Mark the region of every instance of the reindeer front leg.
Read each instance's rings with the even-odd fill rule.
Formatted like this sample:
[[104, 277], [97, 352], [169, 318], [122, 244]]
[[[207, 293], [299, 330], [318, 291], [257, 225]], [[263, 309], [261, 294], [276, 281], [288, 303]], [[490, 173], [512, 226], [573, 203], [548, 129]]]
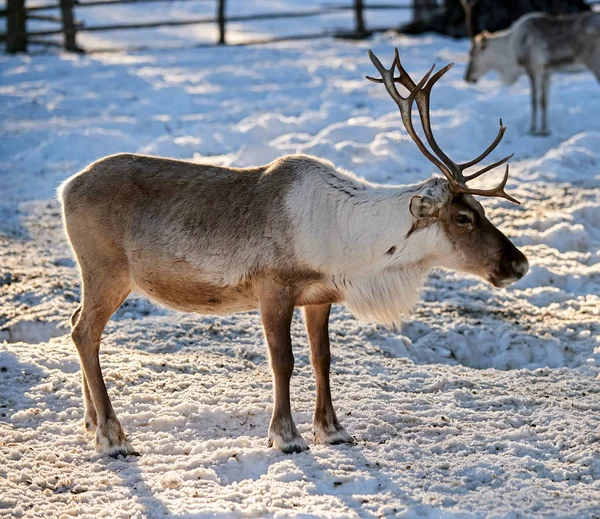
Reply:
[[340, 424], [334, 410], [331, 397], [329, 376], [331, 359], [328, 326], [331, 304], [311, 305], [304, 308], [306, 326], [311, 349], [311, 360], [315, 372], [317, 393], [316, 398], [316, 404], [313, 424], [315, 443], [329, 444], [354, 443], [353, 439]]
[[528, 70], [528, 75], [530, 80], [531, 96], [531, 120], [530, 135], [538, 135], [537, 130], [537, 123], [538, 93], [539, 79], [534, 71]]
[[546, 69], [543, 74], [542, 81], [541, 103], [542, 117], [542, 127], [539, 135], [546, 136], [550, 134], [547, 121], [547, 106], [549, 97], [550, 79], [550, 72]]
[[279, 449], [286, 453], [300, 452], [308, 450], [308, 445], [299, 433], [292, 418], [290, 400], [290, 381], [294, 366], [290, 329], [294, 310], [294, 301], [290, 290], [280, 287], [264, 291], [260, 301], [260, 310], [264, 329], [269, 351], [274, 383], [274, 408], [268, 435], [268, 445]]

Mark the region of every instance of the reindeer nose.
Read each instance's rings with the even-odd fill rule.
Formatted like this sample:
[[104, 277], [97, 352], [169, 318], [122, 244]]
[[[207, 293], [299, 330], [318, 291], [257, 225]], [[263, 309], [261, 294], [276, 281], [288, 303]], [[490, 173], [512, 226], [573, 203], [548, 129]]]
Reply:
[[529, 265], [527, 258], [524, 256], [518, 260], [514, 260], [512, 263], [512, 268], [515, 275], [517, 279], [521, 279], [528, 271]]

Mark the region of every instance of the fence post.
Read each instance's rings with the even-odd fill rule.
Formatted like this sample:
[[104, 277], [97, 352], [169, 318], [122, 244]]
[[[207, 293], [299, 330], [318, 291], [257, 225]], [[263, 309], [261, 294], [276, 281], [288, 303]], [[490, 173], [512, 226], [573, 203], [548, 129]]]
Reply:
[[361, 38], [366, 36], [366, 33], [364, 19], [364, 9], [363, 0], [355, 0], [354, 5], [355, 3], [355, 14], [356, 32], [357, 36]]
[[74, 19], [73, 10], [74, 0], [60, 0], [60, 5], [62, 18], [64, 37], [64, 50], [75, 52], [82, 50], [76, 46], [76, 29]]
[[218, 10], [217, 14], [219, 29], [219, 38], [218, 43], [224, 45], [226, 42], [225, 34], [226, 32], [225, 24], [226, 26], [225, 9], [225, 0], [218, 0]]
[[6, 28], [7, 32], [6, 47], [5, 46], [6, 53], [12, 54], [19, 52], [26, 52], [27, 48], [26, 19], [25, 0], [7, 0]]

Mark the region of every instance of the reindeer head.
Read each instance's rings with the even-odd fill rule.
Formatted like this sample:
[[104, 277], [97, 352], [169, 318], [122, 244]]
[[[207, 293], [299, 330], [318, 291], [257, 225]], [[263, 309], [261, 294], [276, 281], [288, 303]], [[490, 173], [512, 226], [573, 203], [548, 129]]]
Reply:
[[469, 61], [465, 75], [465, 80], [471, 83], [475, 83], [492, 69], [493, 58], [489, 43], [491, 34], [486, 31], [484, 31], [471, 39], [471, 46], [469, 52]]
[[[370, 50], [370, 59], [381, 74], [381, 78], [366, 77], [371, 81], [384, 84], [388, 92], [399, 108], [405, 128], [419, 149], [445, 176], [447, 182], [435, 182], [430, 189], [423, 194], [412, 196], [409, 208], [414, 220], [413, 229], [437, 224], [452, 248], [452, 253], [443, 260], [443, 266], [478, 275], [498, 287], [505, 287], [524, 276], [528, 269], [527, 258], [486, 217], [483, 207], [472, 195], [500, 197], [518, 204], [517, 200], [504, 191], [510, 170], [507, 163], [503, 180], [493, 189], [473, 189], [466, 183], [507, 162], [513, 155], [506, 157], [470, 175], [465, 175], [464, 171], [485, 159], [499, 144], [506, 130], [501, 121], [497, 136], [484, 152], [471, 161], [459, 164], [452, 161], [439, 147], [432, 133], [430, 117], [430, 96], [433, 86], [454, 64], [449, 64], [431, 77], [433, 66], [417, 85], [402, 67], [396, 48], [394, 62], [388, 71]], [[425, 136], [433, 154], [423, 143], [413, 127], [412, 118], [412, 105], [416, 102]], [[408, 97], [402, 97], [396, 87], [396, 82], [402, 85], [410, 92]], [[396, 68], [400, 76], [395, 77]]]

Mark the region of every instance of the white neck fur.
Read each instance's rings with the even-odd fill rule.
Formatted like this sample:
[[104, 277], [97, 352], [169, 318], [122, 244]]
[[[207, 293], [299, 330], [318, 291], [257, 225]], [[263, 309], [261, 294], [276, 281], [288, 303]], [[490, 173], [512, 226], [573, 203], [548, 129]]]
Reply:
[[332, 284], [342, 295], [347, 305], [359, 319], [379, 322], [385, 324], [399, 324], [409, 313], [419, 299], [420, 291], [428, 271], [440, 263], [440, 258], [451, 252], [451, 246], [438, 225], [434, 224], [410, 234], [415, 220], [409, 210], [410, 199], [415, 195], [431, 191], [446, 197], [447, 183], [442, 179], [431, 179], [419, 184], [404, 186], [383, 186], [371, 184], [344, 172], [335, 170], [324, 163], [324, 169], [318, 168], [306, 172], [304, 180], [293, 189], [288, 198], [288, 205], [295, 227], [296, 256], [304, 264], [330, 277]]
[[489, 53], [492, 59], [491, 68], [497, 72], [503, 84], [510, 85], [514, 83], [522, 73], [521, 67], [517, 64], [517, 60], [514, 54], [514, 50], [511, 44], [511, 30], [494, 33], [490, 38], [488, 44], [494, 46], [494, 52]]

